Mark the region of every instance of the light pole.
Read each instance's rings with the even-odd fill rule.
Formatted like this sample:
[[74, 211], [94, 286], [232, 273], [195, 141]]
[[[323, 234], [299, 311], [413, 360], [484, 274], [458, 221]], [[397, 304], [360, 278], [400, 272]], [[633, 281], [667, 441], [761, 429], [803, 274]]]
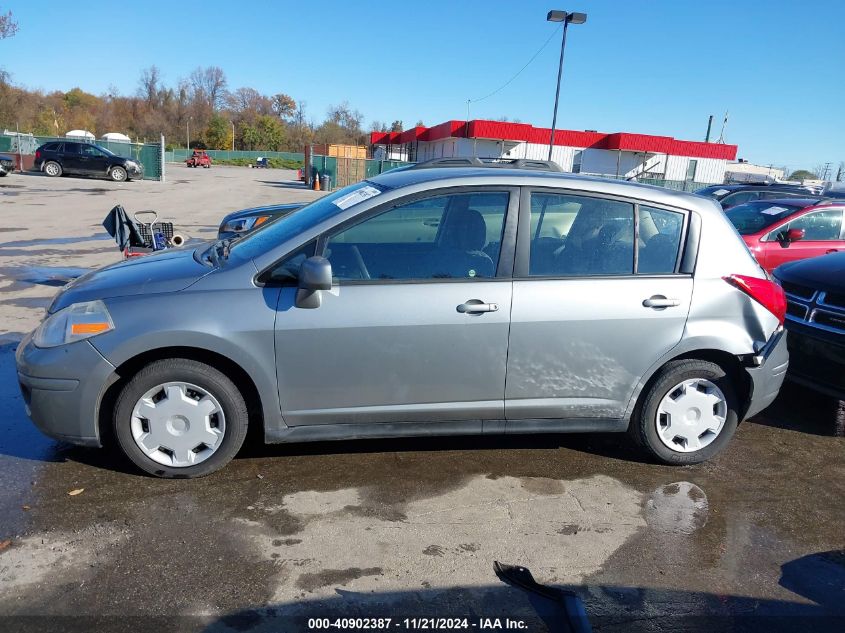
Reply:
[[554, 142], [556, 122], [563, 65], [567, 31], [569, 23], [578, 24], [582, 24], [586, 22], [587, 16], [585, 13], [569, 13], [565, 11], [555, 10], [550, 10], [547, 15], [547, 22], [564, 22], [563, 31], [558, 74], [553, 117], [549, 145], [549, 149], [548, 160], [551, 161]]
[[232, 128], [232, 136], [233, 134], [232, 143], [232, 150], [234, 153], [235, 149], [235, 125], [233, 121], [231, 122]]
[[190, 121], [192, 118], [190, 115], [186, 120], [186, 149], [190, 151], [190, 138], [189, 127]]

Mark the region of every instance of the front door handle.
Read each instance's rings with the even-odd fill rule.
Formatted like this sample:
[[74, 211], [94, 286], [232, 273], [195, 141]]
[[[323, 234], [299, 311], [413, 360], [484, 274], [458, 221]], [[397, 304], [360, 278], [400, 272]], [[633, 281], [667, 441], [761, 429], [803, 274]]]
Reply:
[[662, 295], [653, 295], [653, 296], [643, 301], [642, 304], [645, 307], [660, 309], [677, 306], [680, 305], [680, 301], [676, 299], [666, 297]]
[[467, 314], [478, 314], [498, 311], [499, 307], [497, 303], [486, 303], [477, 299], [471, 299], [457, 306], [457, 312]]

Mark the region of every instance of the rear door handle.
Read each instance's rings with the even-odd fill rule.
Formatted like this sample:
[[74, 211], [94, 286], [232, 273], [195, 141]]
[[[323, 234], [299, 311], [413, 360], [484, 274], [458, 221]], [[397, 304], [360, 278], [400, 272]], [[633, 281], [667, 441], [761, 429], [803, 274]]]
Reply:
[[680, 301], [676, 299], [666, 297], [662, 295], [655, 295], [643, 301], [642, 304], [645, 307], [660, 309], [668, 307], [674, 307], [680, 305]]
[[486, 303], [477, 299], [473, 299], [467, 301], [464, 303], [457, 306], [457, 312], [467, 314], [478, 314], [498, 311], [499, 305], [495, 303]]

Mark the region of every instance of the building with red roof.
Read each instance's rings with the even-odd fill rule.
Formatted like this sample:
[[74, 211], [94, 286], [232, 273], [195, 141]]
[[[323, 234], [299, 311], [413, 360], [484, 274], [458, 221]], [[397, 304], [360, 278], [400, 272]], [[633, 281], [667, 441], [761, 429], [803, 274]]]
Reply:
[[[558, 129], [555, 133], [552, 160], [569, 172], [618, 177], [659, 179], [705, 183], [723, 183], [727, 162], [736, 160], [737, 145], [681, 140], [671, 137], [620, 132], [610, 133]], [[522, 123], [481, 120], [462, 121], [451, 120], [432, 127], [419, 126], [400, 132], [372, 132], [370, 140], [374, 156], [416, 162], [438, 158], [472, 156], [491, 158], [547, 160], [551, 130]]]

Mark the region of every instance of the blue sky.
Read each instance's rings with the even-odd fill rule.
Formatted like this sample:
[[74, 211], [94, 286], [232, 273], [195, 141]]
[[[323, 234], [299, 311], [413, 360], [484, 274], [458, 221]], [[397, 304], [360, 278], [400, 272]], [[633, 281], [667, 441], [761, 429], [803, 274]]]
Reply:
[[[841, 79], [845, 57], [845, 1], [816, 0], [803, 6], [792, 1], [594, 0], [539, 1], [531, 0], [305, 1], [247, 1], [42, 2], [0, 0], [0, 9], [13, 11], [21, 29], [15, 38], [0, 41], [0, 63], [20, 85], [48, 90], [79, 88], [100, 94], [113, 84], [123, 93], [134, 93], [142, 67], [159, 65], [167, 82], [173, 83], [199, 65], [220, 65], [225, 71], [231, 88], [250, 86], [266, 93], [284, 92], [307, 102], [309, 117], [321, 121], [329, 105], [347, 101], [371, 120], [436, 123], [466, 117], [466, 100], [484, 96], [511, 78], [538, 49], [556, 27], [544, 19], [549, 8], [588, 12], [587, 24], [570, 27], [558, 123], [563, 128], [660, 134], [703, 141], [708, 115], [715, 114], [716, 136], [725, 110], [731, 113], [724, 140], [739, 145], [740, 158], [796, 168], [845, 160], [845, 83]], [[550, 126], [560, 41], [556, 36], [518, 78], [495, 96], [472, 105], [471, 118], [507, 117], [540, 126]]]

